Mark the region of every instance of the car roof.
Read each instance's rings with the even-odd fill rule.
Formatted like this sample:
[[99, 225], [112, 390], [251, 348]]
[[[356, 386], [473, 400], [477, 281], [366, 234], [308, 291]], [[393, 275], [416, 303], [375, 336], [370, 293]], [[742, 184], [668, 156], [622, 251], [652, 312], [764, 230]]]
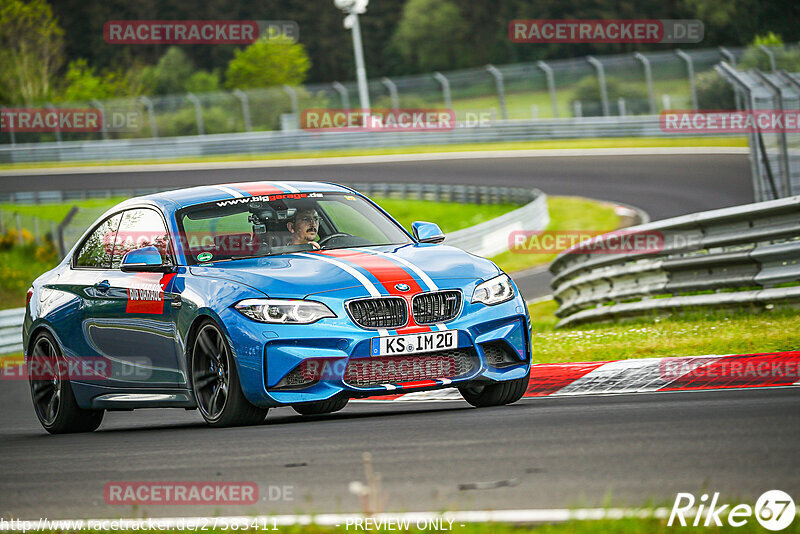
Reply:
[[333, 183], [310, 181], [253, 181], [201, 186], [167, 191], [127, 200], [125, 204], [144, 201], [151, 201], [165, 208], [171, 204], [173, 209], [179, 209], [189, 206], [209, 202], [254, 196], [299, 193], [352, 193], [353, 189]]

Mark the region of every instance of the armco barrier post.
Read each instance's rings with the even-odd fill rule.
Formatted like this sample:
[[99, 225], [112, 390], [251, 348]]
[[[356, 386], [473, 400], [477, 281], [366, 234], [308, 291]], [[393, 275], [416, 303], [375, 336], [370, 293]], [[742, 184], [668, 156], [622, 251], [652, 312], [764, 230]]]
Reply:
[[595, 68], [597, 75], [601, 98], [602, 112], [604, 117], [608, 117], [610, 114], [607, 89], [605, 74], [602, 63], [593, 56], [587, 56], [586, 60]]
[[764, 45], [759, 45], [760, 50], [768, 56], [771, 70], [774, 72], [777, 70], [776, 62], [774, 52], [768, 47]]
[[444, 105], [446, 109], [452, 109], [452, 101], [450, 89], [450, 85], [449, 81], [443, 74], [439, 72], [435, 72], [433, 75], [434, 79], [440, 83], [442, 88], [443, 97]]
[[494, 65], [488, 64], [485, 68], [493, 77], [495, 81], [499, 105], [500, 106], [501, 116], [503, 120], [508, 120], [507, 112], [505, 94], [503, 75]]
[[537, 61], [536, 66], [545, 73], [548, 90], [550, 97], [553, 115], [554, 119], [559, 117], [557, 99], [555, 84], [552, 68], [543, 61]]
[[645, 79], [647, 88], [649, 105], [651, 114], [656, 114], [657, 110], [653, 84], [651, 66], [648, 58], [639, 52], [635, 52], [634, 58], [642, 63], [644, 71]]
[[293, 115], [299, 120], [299, 108], [297, 95], [296, 90], [292, 87], [287, 84], [283, 85], [283, 89], [288, 95], [290, 99], [290, 103]]

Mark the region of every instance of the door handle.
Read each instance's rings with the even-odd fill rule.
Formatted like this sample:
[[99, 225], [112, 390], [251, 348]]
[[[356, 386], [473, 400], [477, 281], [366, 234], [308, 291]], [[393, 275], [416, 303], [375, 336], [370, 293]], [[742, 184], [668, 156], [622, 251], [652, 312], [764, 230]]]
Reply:
[[109, 282], [108, 280], [104, 280], [94, 284], [94, 288], [99, 291], [104, 293], [108, 291], [111, 287]]

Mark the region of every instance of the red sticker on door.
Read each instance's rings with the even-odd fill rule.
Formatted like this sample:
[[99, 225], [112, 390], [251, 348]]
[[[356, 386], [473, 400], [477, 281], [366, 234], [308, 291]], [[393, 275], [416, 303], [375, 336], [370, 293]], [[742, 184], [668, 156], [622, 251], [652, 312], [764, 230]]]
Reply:
[[161, 275], [148, 273], [141, 273], [133, 276], [130, 285], [127, 289], [127, 300], [126, 313], [159, 314], [164, 314], [164, 290], [175, 275], [174, 273]]

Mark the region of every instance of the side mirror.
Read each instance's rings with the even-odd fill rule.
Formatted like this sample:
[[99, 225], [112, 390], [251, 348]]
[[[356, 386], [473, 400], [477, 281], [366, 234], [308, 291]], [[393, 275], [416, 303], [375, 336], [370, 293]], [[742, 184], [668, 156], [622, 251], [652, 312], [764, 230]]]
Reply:
[[130, 251], [124, 255], [120, 268], [124, 272], [167, 272], [171, 271], [172, 267], [164, 264], [159, 250], [153, 246], [148, 246], [142, 248]]
[[412, 222], [412, 231], [414, 236], [419, 242], [426, 243], [440, 243], [445, 240], [445, 236], [437, 224], [429, 222], [419, 221]]

